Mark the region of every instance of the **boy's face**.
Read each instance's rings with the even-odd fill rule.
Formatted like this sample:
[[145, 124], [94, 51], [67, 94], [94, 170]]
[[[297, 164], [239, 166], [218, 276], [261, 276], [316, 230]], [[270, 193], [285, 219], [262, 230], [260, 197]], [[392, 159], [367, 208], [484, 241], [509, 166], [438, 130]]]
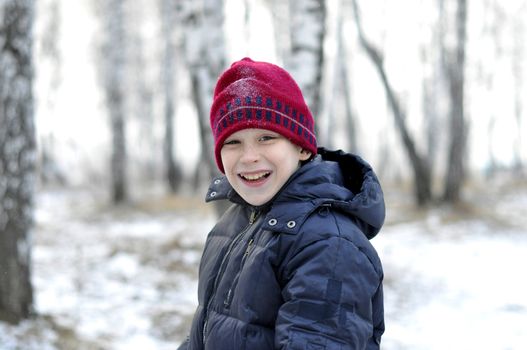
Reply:
[[294, 144], [280, 134], [264, 129], [244, 129], [230, 135], [225, 141], [221, 150], [221, 157], [227, 179], [236, 192], [248, 203], [255, 206], [263, 205], [273, 198], [290, 177], [300, 166], [300, 161], [306, 160], [311, 156], [310, 152], [303, 151], [301, 147]]

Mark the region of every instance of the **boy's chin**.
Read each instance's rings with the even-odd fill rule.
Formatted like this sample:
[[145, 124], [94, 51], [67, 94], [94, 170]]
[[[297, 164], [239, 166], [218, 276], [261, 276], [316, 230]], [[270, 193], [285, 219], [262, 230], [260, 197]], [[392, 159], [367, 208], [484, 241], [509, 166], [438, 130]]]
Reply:
[[257, 207], [266, 204], [273, 197], [268, 195], [262, 196], [246, 195], [244, 196], [240, 196], [250, 205]]
[[269, 201], [267, 200], [249, 200], [245, 199], [246, 202], [251, 205], [256, 207], [261, 206], [267, 203]]

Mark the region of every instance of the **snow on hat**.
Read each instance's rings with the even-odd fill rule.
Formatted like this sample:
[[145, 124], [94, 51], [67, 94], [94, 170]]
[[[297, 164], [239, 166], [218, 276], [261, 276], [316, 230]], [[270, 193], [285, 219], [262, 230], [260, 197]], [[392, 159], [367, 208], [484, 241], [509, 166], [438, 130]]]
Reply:
[[224, 170], [221, 158], [221, 149], [226, 138], [240, 130], [250, 128], [258, 128], [270, 130], [279, 133], [295, 144], [309, 151], [314, 155], [317, 153], [316, 137], [314, 131], [314, 121], [309, 109], [306, 104], [300, 89], [294, 80], [287, 71], [271, 63], [254, 61], [248, 57], [234, 63], [220, 77], [215, 88], [213, 101], [210, 112], [210, 123], [215, 143], [215, 158], [219, 169], [223, 174]]

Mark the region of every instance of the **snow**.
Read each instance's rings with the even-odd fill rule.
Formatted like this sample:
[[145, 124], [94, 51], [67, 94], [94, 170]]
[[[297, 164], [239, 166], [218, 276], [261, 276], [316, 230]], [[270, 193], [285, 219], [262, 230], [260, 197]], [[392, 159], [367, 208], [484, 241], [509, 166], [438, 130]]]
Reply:
[[[387, 280], [385, 285], [386, 331], [383, 341], [384, 349], [524, 349], [527, 345], [525, 326], [527, 319], [527, 282], [524, 269], [527, 264], [527, 222], [525, 218], [527, 199], [527, 193], [524, 187], [509, 189], [497, 196], [498, 190], [472, 198], [473, 203], [470, 207], [456, 211], [449, 209], [437, 209], [423, 214], [422, 218], [392, 225], [388, 224], [374, 243], [382, 259]], [[395, 209], [390, 219], [395, 220], [400, 210]]]
[[[527, 235], [519, 232], [493, 232], [479, 222], [473, 222], [442, 228], [432, 235], [424, 234], [423, 227], [407, 226], [404, 231], [387, 229], [377, 243], [383, 258], [387, 276], [398, 276], [397, 286], [389, 286], [386, 293], [387, 329], [385, 340], [386, 349], [519, 349], [527, 345], [523, 332], [527, 315], [527, 284], [521, 278], [526, 261]], [[396, 320], [395, 324], [390, 324], [390, 319]]]
[[[185, 337], [184, 329], [196, 306], [197, 270], [202, 244], [213, 223], [213, 215], [204, 215], [198, 210], [179, 210], [175, 213], [165, 211], [153, 213], [133, 206], [114, 209], [106, 206], [103, 198], [92, 191], [73, 191], [53, 190], [38, 194], [36, 202], [36, 222], [33, 252], [33, 282], [35, 290], [35, 307], [38, 314], [37, 318], [15, 327], [0, 323], [0, 349], [81, 349], [86, 348], [123, 349], [171, 349]], [[64, 345], [64, 331], [74, 339], [73, 345]]]
[[[181, 198], [165, 198], [151, 199], [117, 208], [107, 206], [105, 197], [92, 190], [48, 190], [40, 191], [37, 197], [33, 253], [33, 279], [37, 317], [14, 327], [0, 322], [0, 349], [54, 350], [59, 349], [174, 349], [185, 336], [196, 304], [197, 271], [203, 243], [214, 222], [213, 210], [195, 199]], [[521, 186], [504, 192], [497, 189], [484, 195], [478, 194], [468, 200], [472, 203], [456, 210], [444, 208], [416, 211], [399, 199], [400, 195], [387, 191], [388, 216], [386, 226], [373, 241], [382, 259], [385, 271], [385, 300], [386, 330], [381, 347], [386, 350], [439, 349], [524, 349], [527, 345], [527, 335], [524, 330], [527, 319], [527, 281], [523, 270], [527, 263], [527, 187]]]

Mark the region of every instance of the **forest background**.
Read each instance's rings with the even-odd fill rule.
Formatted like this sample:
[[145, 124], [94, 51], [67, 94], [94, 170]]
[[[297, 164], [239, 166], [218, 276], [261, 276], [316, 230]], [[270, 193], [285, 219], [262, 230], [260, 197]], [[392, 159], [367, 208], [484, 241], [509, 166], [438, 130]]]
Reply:
[[[385, 190], [389, 212], [385, 232], [373, 241], [383, 260], [387, 278], [387, 320], [386, 349], [466, 348], [474, 336], [492, 328], [495, 334], [490, 340], [480, 335], [478, 348], [501, 349], [522, 348], [526, 341], [518, 327], [502, 325], [527, 319], [526, 285], [515, 280], [515, 269], [525, 263], [527, 128], [525, 108], [527, 1], [408, 0], [403, 2], [343, 0], [177, 0], [37, 1], [3, 0], [0, 6], [2, 50], [0, 54], [0, 272], [0, 349], [48, 349], [169, 348], [183, 338], [195, 303], [195, 284], [200, 248], [221, 207], [212, 209], [200, 203], [210, 178], [216, 174], [207, 117], [216, 77], [234, 61], [246, 56], [283, 65], [297, 80], [316, 119], [319, 144], [360, 154], [374, 166]], [[473, 331], [461, 334], [458, 329], [476, 324]], [[439, 336], [446, 326], [448, 338]]]

